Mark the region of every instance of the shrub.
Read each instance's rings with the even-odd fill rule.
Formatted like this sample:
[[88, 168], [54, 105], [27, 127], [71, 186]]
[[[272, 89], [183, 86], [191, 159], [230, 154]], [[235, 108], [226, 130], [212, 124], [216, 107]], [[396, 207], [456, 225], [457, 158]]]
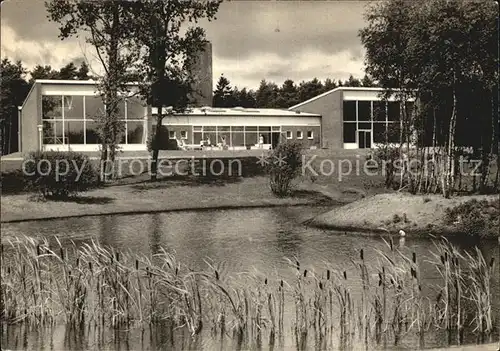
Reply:
[[477, 201], [476, 199], [472, 199], [455, 207], [450, 209], [446, 209], [445, 223], [447, 224], [456, 226], [458, 231], [472, 236], [481, 237], [498, 235], [498, 229], [500, 222], [500, 213], [494, 208], [499, 204], [495, 201], [489, 202], [484, 200], [482, 201]]
[[24, 176], [22, 170], [18, 169], [19, 170], [13, 170], [1, 173], [0, 179], [1, 187], [1, 194], [15, 194], [23, 192], [25, 189], [25, 181]]
[[24, 163], [24, 171], [26, 187], [28, 191], [35, 192], [46, 198], [67, 198], [89, 190], [97, 186], [98, 182], [98, 173], [94, 168], [87, 156], [82, 154], [70, 152], [33, 152], [26, 157]]
[[146, 143], [148, 151], [151, 152], [154, 148], [155, 145], [157, 145], [159, 150], [178, 150], [179, 148], [177, 142], [177, 140], [169, 138], [169, 133], [168, 129], [164, 126], [160, 126], [160, 133], [159, 137], [157, 141], [155, 141], [155, 132], [156, 134], [155, 127], [153, 125], [153, 129], [149, 135]]
[[290, 195], [292, 190], [293, 182], [300, 174], [302, 166], [302, 144], [295, 141], [286, 141], [281, 143], [271, 152], [266, 165], [266, 171], [269, 176], [270, 186], [273, 193], [277, 196], [282, 197]]
[[396, 170], [397, 170], [394, 164], [399, 158], [399, 148], [395, 147], [388, 144], [380, 144], [375, 150], [373, 156], [374, 160], [379, 164], [384, 164], [383, 171], [385, 174], [385, 184], [387, 189], [393, 188], [396, 186], [395, 182]]

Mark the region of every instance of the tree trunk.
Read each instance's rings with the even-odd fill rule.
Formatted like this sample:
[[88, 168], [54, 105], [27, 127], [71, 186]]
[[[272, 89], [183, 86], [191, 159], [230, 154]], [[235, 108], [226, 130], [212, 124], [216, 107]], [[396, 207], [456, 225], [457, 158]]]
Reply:
[[453, 189], [455, 174], [454, 176], [455, 168], [455, 134], [457, 114], [457, 100], [455, 86], [455, 77], [456, 73], [454, 71], [453, 94], [453, 99], [452, 112], [449, 125], [447, 153], [446, 165], [443, 188], [443, 194], [445, 198], [449, 198]]
[[158, 107], [156, 127], [155, 133], [152, 142], [152, 151], [151, 174], [151, 178], [152, 182], [157, 180], [157, 175], [159, 151], [159, 143], [160, 139], [163, 116], [162, 106]]

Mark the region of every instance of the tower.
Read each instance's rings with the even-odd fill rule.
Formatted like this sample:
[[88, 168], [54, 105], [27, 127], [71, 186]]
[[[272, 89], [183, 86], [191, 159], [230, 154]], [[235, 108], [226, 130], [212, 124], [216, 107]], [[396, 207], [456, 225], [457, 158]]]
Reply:
[[195, 101], [194, 106], [212, 106], [213, 90], [212, 63], [212, 47], [211, 43], [207, 41], [203, 47], [203, 49], [194, 56], [191, 66], [191, 74], [194, 81], [192, 86], [193, 92], [193, 98]]

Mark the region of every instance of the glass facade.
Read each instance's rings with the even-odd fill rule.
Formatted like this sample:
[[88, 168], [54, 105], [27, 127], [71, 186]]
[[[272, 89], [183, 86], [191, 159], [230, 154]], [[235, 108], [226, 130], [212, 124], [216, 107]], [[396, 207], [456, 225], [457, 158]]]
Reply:
[[[400, 102], [371, 101], [343, 101], [343, 143], [359, 143], [359, 132], [362, 131], [368, 136], [373, 139], [373, 143], [396, 142], [400, 142], [400, 132], [401, 128], [400, 123]], [[408, 103], [407, 108], [410, 113], [414, 103]]]
[[211, 145], [214, 146], [225, 143], [227, 146], [234, 147], [245, 147], [258, 145], [260, 136], [262, 135], [264, 140], [264, 144], [272, 144], [273, 133], [277, 139], [281, 133], [281, 126], [197, 126], [193, 126], [193, 144], [197, 145], [202, 143], [202, 141]]
[[[74, 95], [54, 96], [43, 95], [42, 98], [42, 126], [43, 144], [59, 144], [63, 145], [80, 144], [99, 144], [100, 140], [99, 125], [98, 121], [105, 116], [105, 104], [100, 96], [78, 96]], [[145, 123], [146, 109], [145, 104], [138, 98], [132, 97], [120, 99], [117, 103], [116, 108], [119, 119], [123, 124], [125, 132], [121, 135], [120, 144], [141, 144], [145, 143]]]

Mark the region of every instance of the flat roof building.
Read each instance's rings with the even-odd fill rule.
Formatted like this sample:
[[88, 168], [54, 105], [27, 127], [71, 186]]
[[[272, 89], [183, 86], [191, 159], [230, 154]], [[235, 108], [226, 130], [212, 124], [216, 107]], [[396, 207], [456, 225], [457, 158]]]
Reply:
[[385, 102], [382, 97], [384, 90], [380, 88], [358, 87], [338, 87], [289, 108], [289, 110], [318, 114], [322, 116], [321, 129], [321, 147], [330, 149], [341, 148], [347, 149], [372, 148], [378, 143], [391, 142], [398, 142], [400, 135], [400, 104], [392, 97]]
[[[26, 152], [38, 150], [71, 151], [99, 151], [99, 136], [96, 119], [104, 115], [104, 104], [94, 81], [36, 80], [19, 111], [20, 139], [19, 151]], [[165, 117], [162, 123], [167, 128], [170, 139], [182, 140], [183, 144], [193, 146], [200, 145], [203, 141], [211, 145], [222, 145], [229, 149], [248, 149], [262, 147], [268, 148], [276, 145], [283, 139], [298, 139], [307, 147], [320, 147], [321, 118], [319, 114], [277, 109], [217, 108], [208, 107], [189, 108], [184, 113]], [[135, 95], [138, 86], [130, 83], [128, 95], [124, 95], [118, 109], [119, 117], [124, 123], [125, 128], [120, 145], [122, 151], [147, 150], [147, 140], [156, 123], [156, 109], [148, 106]]]

